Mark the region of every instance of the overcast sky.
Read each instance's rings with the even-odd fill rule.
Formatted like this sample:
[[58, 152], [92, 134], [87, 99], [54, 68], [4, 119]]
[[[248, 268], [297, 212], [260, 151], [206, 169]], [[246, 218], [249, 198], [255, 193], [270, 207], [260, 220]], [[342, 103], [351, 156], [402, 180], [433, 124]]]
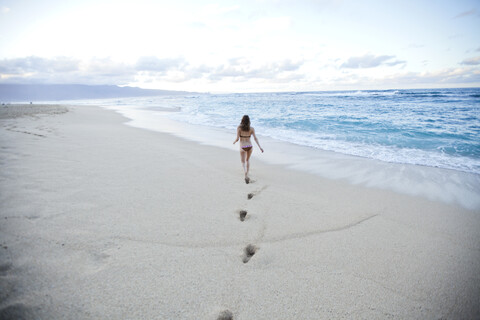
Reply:
[[231, 1], [176, 0], [170, 1], [138, 0], [133, 1], [111, 0], [0, 0], [0, 83], [66, 83], [127, 85], [158, 89], [221, 92], [340, 90], [451, 87], [480, 86], [480, 0], [475, 0], [316, 0], [253, 0]]

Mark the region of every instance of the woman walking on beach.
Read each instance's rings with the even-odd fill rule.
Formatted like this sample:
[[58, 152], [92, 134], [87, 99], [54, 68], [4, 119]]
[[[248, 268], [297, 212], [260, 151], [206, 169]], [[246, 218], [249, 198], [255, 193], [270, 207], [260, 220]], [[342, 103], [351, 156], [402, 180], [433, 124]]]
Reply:
[[253, 134], [254, 139], [263, 154], [264, 150], [261, 147], [255, 133], [254, 127], [250, 127], [250, 120], [248, 115], [244, 115], [239, 126], [237, 128], [237, 135], [236, 139], [233, 144], [240, 140], [240, 156], [245, 175], [245, 181], [247, 184], [251, 181], [248, 175], [250, 166], [249, 160], [251, 155], [253, 151], [253, 146], [251, 142], [250, 138]]

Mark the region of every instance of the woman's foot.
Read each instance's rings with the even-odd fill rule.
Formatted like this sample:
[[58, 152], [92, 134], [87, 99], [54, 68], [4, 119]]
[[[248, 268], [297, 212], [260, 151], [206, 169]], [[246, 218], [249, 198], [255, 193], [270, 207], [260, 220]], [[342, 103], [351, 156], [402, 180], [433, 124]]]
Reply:
[[250, 179], [246, 174], [245, 176], [245, 180], [246, 184], [249, 184], [250, 183]]

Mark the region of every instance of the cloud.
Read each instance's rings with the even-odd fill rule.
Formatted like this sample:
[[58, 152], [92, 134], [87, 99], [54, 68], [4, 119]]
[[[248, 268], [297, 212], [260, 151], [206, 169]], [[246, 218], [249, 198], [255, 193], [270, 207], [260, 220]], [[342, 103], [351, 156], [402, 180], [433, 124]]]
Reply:
[[353, 57], [343, 64], [349, 63], [350, 69], [346, 67], [335, 74], [327, 74], [317, 75], [306, 72], [309, 61], [285, 59], [263, 63], [257, 63], [248, 57], [240, 56], [214, 64], [200, 64], [196, 65], [189, 63], [182, 57], [161, 58], [152, 56], [142, 57], [131, 63], [115, 61], [110, 58], [93, 58], [85, 61], [69, 57], [44, 58], [33, 56], [21, 58], [0, 60], [0, 83], [39, 83], [56, 84], [60, 83], [129, 85], [134, 84], [140, 86], [148, 84], [151, 88], [154, 84], [161, 84], [161, 88], [175, 88], [181, 90], [191, 90], [192, 83], [201, 84], [204, 91], [231, 85], [231, 92], [240, 87], [262, 90], [264, 85], [273, 90], [302, 90], [308, 89], [318, 90], [319, 86], [335, 88], [348, 87], [352, 88], [399, 87], [425, 87], [470, 84], [480, 84], [480, 56], [464, 60], [461, 67], [441, 70], [434, 72], [416, 72], [397, 73], [384, 77], [364, 72], [357, 75], [353, 67], [360, 68], [405, 64], [405, 62], [396, 60], [394, 56], [380, 56], [367, 55], [360, 57]]
[[351, 57], [339, 67], [342, 68], [356, 69], [363, 68], [374, 68], [383, 65], [393, 66], [401, 64], [406, 64], [406, 61], [399, 60], [386, 62], [396, 57], [395, 56], [383, 55], [379, 56], [375, 56], [371, 54], [366, 54], [363, 56], [355, 57]]
[[299, 79], [305, 76], [298, 72], [304, 62], [300, 61], [287, 60], [274, 61], [261, 65], [256, 65], [244, 57], [232, 58], [222, 64], [214, 65], [191, 65], [183, 57], [163, 58], [152, 56], [141, 57], [134, 63], [126, 63], [115, 61], [110, 58], [94, 58], [83, 61], [73, 58], [66, 57], [46, 58], [32, 56], [28, 57], [0, 60], [0, 82], [25, 83], [44, 83], [109, 84], [124, 85], [136, 82], [153, 82], [157, 81], [176, 83], [185, 82], [196, 79], [203, 79], [211, 83], [222, 81], [226, 79], [239, 82], [253, 80], [271, 81], [273, 83]]
[[294, 71], [298, 70], [303, 64], [303, 61], [300, 61], [294, 62], [289, 59], [288, 59], [281, 62], [276, 65], [277, 70], [279, 70], [283, 72]]
[[[169, 80], [176, 81], [192, 74], [184, 72], [189, 64], [182, 58], [175, 58], [141, 57], [136, 62], [132, 64], [115, 61], [110, 58], [94, 58], [83, 61], [73, 58], [65, 57], [45, 58], [34, 56], [29, 57], [0, 60], [0, 81], [5, 82], [9, 81], [16, 82], [40, 83], [38, 82], [52, 83], [106, 84], [114, 84], [123, 85], [133, 82], [137, 76], [142, 74], [147, 77], [160, 78], [168, 78]], [[201, 75], [197, 73], [197, 77]]]
[[291, 79], [292, 73], [298, 70], [303, 65], [303, 61], [294, 62], [288, 59], [282, 61], [274, 62], [258, 66], [254, 66], [245, 58], [229, 59], [229, 64], [223, 65], [213, 69], [208, 78], [213, 81], [219, 81], [224, 78], [236, 78], [236, 80], [240, 80], [259, 79], [275, 81], [282, 81], [285, 79]]
[[68, 57], [56, 57], [51, 59], [33, 56], [28, 57], [0, 60], [0, 81], [4, 82], [23, 83], [68, 83], [91, 84], [124, 84], [134, 80], [135, 70], [132, 66], [126, 64], [115, 62], [108, 58], [101, 59], [97, 58], [91, 59], [87, 61], [81, 61], [77, 59]]
[[478, 68], [466, 67], [464, 68], [452, 68], [441, 70], [435, 72], [419, 73], [408, 73], [403, 75], [392, 77], [391, 80], [395, 80], [397, 82], [408, 84], [436, 84], [438, 87], [447, 84], [455, 84], [480, 83], [480, 71]]
[[466, 65], [480, 65], [480, 56], [478, 56], [477, 57], [469, 58], [464, 60], [459, 64]]
[[471, 10], [460, 13], [455, 16], [454, 19], [461, 18], [472, 15], [474, 15], [478, 12], [477, 11], [476, 9], [471, 9]]
[[1, 9], [1, 13], [6, 14], [10, 12], [10, 8], [6, 7], [2, 7]]
[[402, 73], [376, 78], [369, 78], [365, 77], [360, 79], [355, 84], [370, 85], [374, 86], [381, 83], [384, 86], [395, 88], [410, 88], [441, 87], [458, 86], [470, 84], [480, 83], [480, 70], [475, 67], [464, 67], [460, 68], [449, 68], [432, 72], [410, 72]]
[[24, 58], [6, 59], [0, 60], [0, 73], [5, 74], [22, 74], [36, 72], [43, 73], [52, 72], [50, 73], [63, 72], [69, 72], [77, 70], [79, 66], [79, 60], [66, 57], [57, 57], [52, 59], [48, 59], [34, 56]]
[[182, 70], [188, 63], [182, 58], [168, 58], [162, 59], [152, 56], [148, 57], [140, 57], [137, 61], [135, 68], [139, 71], [145, 71], [164, 72], [173, 69]]
[[404, 60], [397, 60], [390, 62], [388, 62], [384, 63], [388, 66], [403, 65], [407, 64], [406, 63], [406, 61]]
[[324, 84], [328, 85], [334, 85], [334, 88], [348, 88], [352, 89], [367, 88], [420, 88], [435, 87], [439, 88], [446, 87], [455, 87], [476, 85], [480, 83], [480, 70], [475, 67], [463, 67], [461, 68], [451, 68], [440, 70], [433, 72], [412, 72], [398, 73], [386, 76], [368, 76], [363, 73], [359, 74], [344, 73], [333, 78], [328, 82]]
[[79, 69], [75, 75], [77, 75], [81, 78], [90, 79], [96, 83], [105, 84], [118, 84], [116, 83], [124, 84], [132, 80], [136, 72], [134, 66], [124, 63], [115, 61], [110, 58], [95, 58], [82, 62]]

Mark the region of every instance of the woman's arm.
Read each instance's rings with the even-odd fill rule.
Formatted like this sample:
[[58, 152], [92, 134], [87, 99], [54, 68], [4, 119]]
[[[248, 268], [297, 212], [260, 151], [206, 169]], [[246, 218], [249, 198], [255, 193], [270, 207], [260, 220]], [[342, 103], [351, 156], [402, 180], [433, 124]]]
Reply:
[[256, 136], [254, 128], [252, 128], [252, 134], [254, 138], [254, 139], [261, 151], [263, 153], [264, 151], [260, 145], [257, 137]]
[[240, 138], [240, 127], [237, 127], [237, 135], [236, 140], [232, 143], [235, 144]]

